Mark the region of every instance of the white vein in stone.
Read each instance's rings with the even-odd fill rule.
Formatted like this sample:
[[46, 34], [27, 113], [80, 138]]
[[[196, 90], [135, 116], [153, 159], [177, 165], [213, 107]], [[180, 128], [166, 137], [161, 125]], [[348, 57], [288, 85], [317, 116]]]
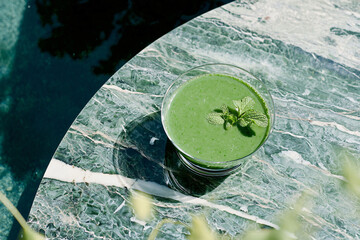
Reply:
[[[98, 131], [92, 132], [87, 132], [87, 131], [82, 129], [78, 126], [74, 124], [73, 124], [68, 131], [68, 133], [73, 133], [71, 134], [82, 136], [88, 139], [97, 145], [102, 145], [107, 148], [116, 148], [113, 144], [117, 141], [108, 135], [97, 130]], [[105, 139], [111, 143], [107, 143], [103, 141], [94, 139], [93, 136], [99, 136], [103, 139]], [[74, 131], [70, 130], [72, 129], [76, 131]]]
[[157, 97], [161, 98], [164, 96], [162, 95], [158, 95], [150, 94], [146, 93], [126, 90], [114, 85], [111, 85], [105, 84], [101, 87], [104, 88], [117, 91], [118, 92], [131, 94], [146, 95], [153, 97]]
[[[359, 19], [358, 8], [355, 7], [345, 15], [342, 7], [334, 7], [337, 5], [347, 5], [346, 1], [339, 1], [335, 4], [328, 0], [319, 0], [319, 1], [305, 0], [301, 1], [293, 0], [287, 1], [256, 1], [248, 7], [236, 7], [237, 1], [222, 7], [223, 12], [217, 11], [211, 11], [203, 15], [203, 17], [220, 19], [226, 23], [243, 28], [248, 28], [258, 33], [269, 35], [274, 39], [278, 39], [284, 42], [298, 46], [305, 50], [347, 65], [353, 67], [358, 68], [360, 64], [360, 58], [356, 57], [357, 52], [352, 50], [359, 47], [359, 42], [358, 38], [351, 36], [341, 36], [336, 35], [329, 30], [333, 27], [336, 27], [350, 30], [355, 32], [359, 32]], [[331, 45], [326, 42], [326, 38], [331, 38], [337, 44]], [[262, 18], [265, 22], [258, 20]]]
[[[298, 100], [300, 99], [287, 99], [276, 97], [277, 96], [272, 96], [273, 99], [278, 101], [281, 102], [288, 103], [292, 103], [297, 106], [301, 106], [312, 109], [316, 111], [320, 110], [316, 107], [309, 106], [308, 104], [311, 104], [315, 106], [318, 106], [319, 104], [318, 102], [309, 100], [309, 99], [301, 99], [301, 101]], [[356, 112], [353, 110], [345, 108], [342, 106], [337, 106], [333, 105], [333, 107], [338, 109], [347, 113], [352, 112]], [[340, 114], [337, 112], [331, 109], [325, 108], [321, 110], [324, 110], [329, 111], [336, 114]], [[325, 104], [323, 103], [319, 105], [323, 106]], [[347, 115], [345, 115], [341, 114], [339, 115], [345, 116]], [[306, 100], [306, 102], [304, 101]]]
[[185, 203], [195, 204], [214, 208], [229, 213], [254, 222], [278, 229], [278, 226], [268, 221], [246, 213], [233, 209], [228, 206], [221, 205], [209, 202], [207, 200], [182, 194], [167, 187], [156, 183], [128, 178], [121, 175], [113, 174], [108, 174], [93, 172], [76, 167], [72, 165], [69, 165], [57, 159], [52, 159], [45, 173], [44, 178], [57, 180], [65, 182], [82, 183], [92, 183], [107, 186], [113, 186], [123, 188], [124, 187], [142, 191], [149, 194], [160, 197], [171, 199]]
[[103, 145], [105, 147], [110, 148], [114, 148], [114, 144], [105, 143], [105, 142], [98, 140], [96, 140], [92, 138], [87, 135], [85, 135], [81, 133], [76, 132], [69, 130], [68, 133], [73, 133], [71, 134], [82, 136], [92, 141], [94, 144], [99, 145]]
[[335, 122], [324, 122], [311, 120], [310, 123], [310, 124], [318, 126], [330, 126], [335, 127], [339, 130], [348, 134], [360, 137], [360, 132], [358, 131], [353, 131], [348, 129], [342, 125], [339, 124]]
[[324, 169], [325, 167], [323, 166], [320, 168], [314, 165], [308, 161], [303, 158], [302, 155], [295, 151], [283, 151], [279, 153], [279, 155], [285, 158], [290, 159], [295, 162], [315, 169], [323, 173], [328, 176], [337, 178], [343, 181], [345, 181], [345, 178], [342, 176], [333, 174], [326, 169]]
[[120, 205], [114, 212], [115, 213], [119, 211], [120, 209], [121, 211], [121, 209], [125, 204], [125, 199]]
[[330, 126], [335, 127], [339, 130], [348, 134], [360, 137], [360, 132], [358, 131], [353, 131], [348, 129], [342, 125], [335, 122], [325, 122], [314, 120], [309, 119], [297, 118], [292, 117], [284, 116], [277, 114], [276, 113], [276, 117], [282, 118], [295, 120], [302, 121], [306, 121], [310, 123], [312, 125], [324, 127]]
[[116, 140], [110, 136], [98, 130], [94, 132], [86, 133], [86, 130], [84, 130], [78, 126], [74, 124], [71, 127], [71, 129], [73, 129], [79, 132], [84, 135], [84, 136], [89, 137], [89, 135], [99, 135], [103, 138], [106, 139], [111, 142], [116, 142]]
[[351, 115], [343, 114], [343, 116], [356, 120], [360, 121], [360, 117], [355, 116]]
[[289, 135], [296, 138], [303, 138], [301, 139], [305, 138], [306, 138], [306, 137], [299, 135], [294, 134], [290, 132], [278, 130], [274, 129], [273, 132], [276, 132]]

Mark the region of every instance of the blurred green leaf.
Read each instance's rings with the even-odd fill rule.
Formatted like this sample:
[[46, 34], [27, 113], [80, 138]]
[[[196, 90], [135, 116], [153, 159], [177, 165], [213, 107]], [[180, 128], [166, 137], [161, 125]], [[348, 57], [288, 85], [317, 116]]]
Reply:
[[204, 216], [193, 216], [192, 220], [192, 224], [189, 230], [190, 230], [190, 234], [188, 237], [189, 240], [216, 240], [217, 238], [215, 233], [210, 229], [206, 220]]
[[132, 191], [130, 201], [134, 210], [136, 217], [141, 220], [145, 221], [150, 219], [152, 213], [153, 207], [152, 199], [151, 196], [143, 192], [137, 191]]
[[174, 221], [174, 220], [166, 218], [167, 219], [162, 219], [156, 226], [152, 231], [149, 236], [148, 239], [149, 240], [155, 240], [157, 235], [158, 235], [158, 233], [160, 229], [164, 224], [169, 223], [181, 225], [187, 226], [183, 223], [178, 221]]
[[22, 232], [20, 234], [20, 238], [18, 239], [27, 240], [44, 240], [45, 238], [44, 236], [31, 229], [23, 217], [17, 209], [5, 195], [0, 192], [0, 200], [15, 218], [18, 221], [22, 228]]
[[23, 228], [20, 234], [19, 240], [45, 240], [45, 237], [39, 233], [35, 231], [29, 227], [25, 228]]
[[304, 192], [296, 201], [292, 208], [293, 209], [286, 210], [279, 218], [279, 230], [275, 229], [266, 229], [254, 230], [247, 232], [244, 236], [243, 240], [290, 240], [299, 239], [304, 240], [311, 239], [310, 235], [304, 231], [304, 223], [300, 221], [303, 215], [309, 215], [303, 211], [305, 207], [310, 209], [310, 193]]
[[263, 230], [256, 230], [250, 231], [244, 236], [243, 240], [269, 240], [274, 238], [272, 238], [273, 232], [275, 230], [271, 230], [265, 229]]
[[348, 152], [344, 151], [340, 154], [341, 159], [343, 162], [343, 170], [342, 168], [343, 175], [347, 181], [346, 180], [345, 185], [348, 190], [354, 194], [359, 198], [360, 198], [360, 169], [356, 164], [357, 161], [358, 163], [360, 159], [356, 159], [356, 157]]

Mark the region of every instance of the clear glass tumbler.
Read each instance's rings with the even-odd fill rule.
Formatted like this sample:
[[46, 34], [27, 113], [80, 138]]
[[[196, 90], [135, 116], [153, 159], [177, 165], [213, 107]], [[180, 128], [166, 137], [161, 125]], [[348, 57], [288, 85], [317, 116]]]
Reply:
[[[175, 147], [180, 160], [192, 171], [197, 174], [205, 176], [225, 176], [232, 173], [242, 165], [253, 154], [265, 143], [271, 131], [274, 124], [274, 105], [273, 100], [263, 81], [256, 77], [248, 71], [240, 67], [228, 64], [214, 63], [195, 67], [185, 72], [176, 79], [167, 90], [162, 103], [161, 114], [161, 118], [164, 129], [169, 139]], [[259, 96], [260, 96], [267, 109], [268, 123], [267, 134], [255, 150], [244, 156], [240, 156], [236, 158], [224, 161], [207, 159], [202, 159], [186, 151], [182, 145], [177, 141], [169, 129], [167, 118], [168, 114], [171, 114], [171, 104], [179, 89], [180, 88], [190, 81], [204, 75], [212, 75], [229, 76], [237, 79], [243, 82], [253, 90]], [[202, 142], [200, 137], [199, 144]], [[199, 91], [203, 91], [200, 88]]]

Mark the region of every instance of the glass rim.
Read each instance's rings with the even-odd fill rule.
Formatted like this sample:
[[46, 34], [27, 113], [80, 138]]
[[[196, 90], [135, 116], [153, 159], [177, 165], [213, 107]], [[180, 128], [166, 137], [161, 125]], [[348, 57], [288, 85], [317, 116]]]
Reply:
[[[161, 106], [161, 121], [165, 132], [167, 136], [171, 142], [176, 148], [178, 150], [183, 154], [191, 159], [195, 159], [195, 162], [191, 162], [196, 165], [200, 163], [209, 166], [227, 165], [231, 165], [229, 168], [233, 167], [230, 163], [235, 163], [249, 157], [257, 152], [265, 143], [269, 137], [273, 129], [275, 121], [275, 107], [273, 99], [271, 95], [266, 86], [264, 81], [257, 77], [247, 70], [241, 67], [232, 64], [222, 63], [209, 63], [193, 67], [187, 70], [177, 77], [170, 85], [164, 95]], [[232, 67], [240, 70], [245, 72], [258, 81], [264, 85], [264, 91], [268, 94], [270, 103], [273, 108], [273, 114], [269, 113], [270, 123], [269, 130], [267, 135], [262, 142], [254, 151], [249, 154], [233, 160], [223, 161], [218, 162], [210, 161], [198, 158], [191, 155], [187, 153], [180, 147], [176, 144], [168, 133], [164, 122], [165, 120], [164, 113], [163, 108], [164, 110], [165, 101], [172, 87], [185, 75], [194, 70], [208, 66], [215, 66], [213, 65]], [[224, 168], [211, 168], [211, 172], [219, 172], [224, 170]], [[244, 81], [252, 87], [254, 91], [256, 91], [259, 96], [263, 96], [258, 93], [257, 89], [255, 88], [249, 83]], [[264, 100], [267, 108], [269, 109], [268, 102]], [[187, 82], [187, 81], [178, 86], [178, 88]], [[190, 79], [196, 78], [195, 76]]]

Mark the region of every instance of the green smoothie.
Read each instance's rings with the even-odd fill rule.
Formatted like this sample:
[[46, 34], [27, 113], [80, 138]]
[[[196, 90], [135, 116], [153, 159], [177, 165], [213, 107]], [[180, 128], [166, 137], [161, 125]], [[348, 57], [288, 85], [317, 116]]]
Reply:
[[[164, 117], [164, 124], [168, 135], [176, 147], [180, 149], [189, 156], [191, 156], [190, 160], [196, 164], [211, 168], [211, 162], [226, 162], [242, 158], [254, 152], [265, 140], [269, 132], [270, 127], [260, 127], [254, 124], [246, 127], [241, 127], [237, 124], [226, 129], [222, 124], [216, 125], [210, 124], [207, 119], [208, 114], [217, 110], [224, 104], [227, 106], [235, 108], [232, 100], [238, 100], [250, 96], [255, 102], [253, 109], [264, 114], [269, 120], [269, 113], [264, 101], [255, 90], [246, 83], [234, 77], [217, 74], [207, 74], [192, 79], [181, 86], [173, 93], [171, 102], [167, 111]], [[191, 158], [196, 158], [204, 161], [199, 161]]]

